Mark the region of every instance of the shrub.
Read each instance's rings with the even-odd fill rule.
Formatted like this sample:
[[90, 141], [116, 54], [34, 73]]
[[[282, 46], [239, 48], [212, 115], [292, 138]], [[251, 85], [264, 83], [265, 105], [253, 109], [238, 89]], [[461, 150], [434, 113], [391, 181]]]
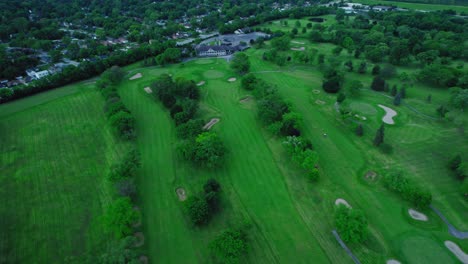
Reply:
[[109, 207], [106, 211], [103, 219], [106, 229], [114, 234], [118, 238], [131, 234], [132, 230], [131, 225], [138, 220], [139, 215], [137, 211], [133, 210], [130, 198], [126, 197], [122, 197], [115, 200]]
[[210, 216], [209, 212], [209, 208], [207, 203], [206, 200], [197, 196], [192, 196], [187, 199], [186, 204], [186, 209], [187, 207], [189, 217], [191, 221], [194, 225], [202, 225], [208, 222]]
[[364, 241], [367, 237], [368, 232], [367, 227], [368, 223], [362, 211], [355, 209], [350, 209], [344, 205], [340, 205], [336, 208], [335, 215], [335, 224], [342, 240], [349, 243], [359, 243]]
[[209, 247], [213, 256], [221, 263], [238, 263], [239, 257], [246, 253], [247, 249], [247, 245], [246, 243], [247, 239], [246, 235], [243, 230], [233, 229], [228, 229], [222, 233], [214, 240], [210, 243]]

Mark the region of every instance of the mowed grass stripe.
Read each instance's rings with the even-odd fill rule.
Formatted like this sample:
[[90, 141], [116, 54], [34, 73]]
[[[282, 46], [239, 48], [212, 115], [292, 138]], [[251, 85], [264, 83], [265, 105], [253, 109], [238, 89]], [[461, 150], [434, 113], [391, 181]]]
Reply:
[[[67, 257], [83, 255], [87, 250], [94, 253], [102, 251], [106, 244], [107, 237], [103, 232], [99, 219], [103, 206], [110, 197], [103, 180], [107, 170], [107, 162], [102, 162], [116, 157], [116, 152], [125, 146], [116, 143], [106, 125], [106, 120], [102, 112], [103, 101], [96, 91], [86, 91], [34, 106], [34, 96], [25, 101], [19, 100], [8, 105], [15, 109], [24, 109], [0, 120], [2, 131], [2, 142], [0, 148], [3, 153], [0, 164], [4, 172], [1, 176], [2, 188], [1, 196], [5, 203], [0, 210], [5, 213], [2, 222], [7, 223], [7, 228], [2, 234], [2, 255], [6, 262], [37, 263], [62, 263]], [[59, 89], [50, 92], [64, 93]]]

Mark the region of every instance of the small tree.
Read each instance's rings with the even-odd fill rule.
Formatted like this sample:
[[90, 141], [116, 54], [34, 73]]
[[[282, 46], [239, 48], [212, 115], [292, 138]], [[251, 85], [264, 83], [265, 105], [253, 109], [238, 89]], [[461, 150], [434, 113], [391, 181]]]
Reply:
[[399, 106], [401, 103], [401, 93], [398, 93], [394, 98], [393, 104], [396, 106]]
[[210, 243], [209, 247], [213, 256], [221, 263], [227, 263], [231, 264], [238, 263], [238, 258], [247, 252], [247, 246], [246, 242], [247, 238], [245, 233], [241, 230], [235, 229], [228, 229], [222, 233], [214, 240]]
[[382, 124], [377, 131], [373, 142], [375, 146], [377, 146], [381, 145], [384, 141], [384, 124]]
[[360, 137], [364, 136], [363, 135], [363, 128], [362, 124], [359, 124], [356, 129], [356, 135]]
[[433, 95], [429, 94], [426, 99], [427, 102], [430, 103], [431, 103], [432, 99], [432, 96]]
[[341, 238], [346, 242], [351, 243], [359, 243], [364, 241], [367, 237], [368, 232], [367, 227], [368, 223], [362, 211], [355, 209], [350, 209], [344, 205], [340, 205], [336, 208], [335, 215], [335, 224], [339, 233]]
[[337, 97], [337, 101], [338, 103], [342, 103], [346, 98], [346, 95], [344, 93], [340, 92], [341, 93], [338, 93]]
[[375, 76], [373, 80], [371, 85], [371, 89], [375, 90], [376, 91], [384, 91], [385, 87], [385, 80], [380, 76]]
[[391, 93], [389, 93], [393, 96], [396, 96], [397, 94], [397, 87], [398, 86], [394, 85], [391, 90]]
[[131, 225], [137, 221], [139, 216], [137, 211], [133, 210], [130, 198], [126, 197], [122, 197], [117, 199], [111, 204], [107, 210], [103, 220], [104, 220], [105, 228], [109, 231], [113, 233], [118, 239], [125, 236], [131, 234], [132, 230]]
[[206, 200], [197, 196], [192, 196], [187, 199], [186, 204], [187, 211], [191, 221], [194, 225], [202, 225], [207, 223], [210, 217], [208, 204], [207, 204]]
[[406, 86], [403, 86], [400, 90], [401, 98], [406, 98]]
[[344, 64], [348, 71], [351, 72], [353, 71], [353, 64], [351, 60], [347, 61], [346, 60], [345, 64]]
[[444, 105], [440, 105], [436, 110], [436, 111], [440, 117], [444, 118], [445, 116], [449, 111]]
[[372, 75], [379, 75], [380, 73], [380, 67], [379, 65], [375, 65], [372, 70]]
[[354, 80], [350, 82], [348, 86], [348, 94], [352, 97], [356, 97], [360, 95], [361, 90], [364, 86], [363, 85], [360, 81], [356, 80]]
[[358, 71], [358, 73], [362, 74], [366, 73], [367, 69], [367, 63], [364, 61], [362, 61], [359, 66]]
[[239, 52], [241, 53], [236, 53], [233, 57], [232, 61], [231, 62], [231, 68], [238, 73], [242, 75], [247, 73], [250, 69], [250, 63], [248, 57], [245, 53]]

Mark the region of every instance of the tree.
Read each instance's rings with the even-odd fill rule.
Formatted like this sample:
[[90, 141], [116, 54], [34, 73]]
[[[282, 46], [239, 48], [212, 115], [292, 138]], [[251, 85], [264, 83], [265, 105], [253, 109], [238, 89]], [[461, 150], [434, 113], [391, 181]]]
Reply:
[[372, 70], [372, 75], [379, 75], [380, 73], [380, 67], [379, 65], [375, 65]]
[[384, 91], [385, 87], [385, 80], [380, 76], [375, 76], [373, 80], [371, 85], [371, 89], [377, 91]]
[[406, 98], [406, 86], [403, 86], [400, 90], [401, 98]]
[[192, 196], [188, 198], [186, 202], [186, 206], [190, 220], [195, 225], [202, 225], [207, 223], [210, 217], [208, 204], [207, 204], [206, 200], [197, 196]]
[[381, 124], [381, 125], [377, 131], [373, 142], [375, 146], [379, 146], [380, 145], [384, 142], [384, 124]]
[[451, 87], [451, 91], [452, 95], [450, 99], [450, 102], [452, 106], [463, 111], [468, 105], [468, 89], [452, 88]]
[[363, 135], [363, 128], [362, 124], [359, 124], [356, 129], [356, 135], [360, 137], [364, 136]]
[[350, 55], [355, 48], [355, 44], [352, 38], [351, 38], [347, 36], [347, 37], [344, 38], [342, 42], [342, 46], [346, 49], [347, 49], [347, 50]]
[[430, 103], [431, 103], [432, 99], [432, 96], [433, 95], [429, 94], [426, 99], [427, 102]]
[[344, 205], [340, 205], [336, 208], [335, 215], [335, 223], [338, 232], [343, 241], [350, 243], [359, 243], [364, 241], [367, 237], [368, 232], [367, 227], [368, 223], [362, 211], [355, 209], [350, 209]]
[[401, 93], [397, 93], [397, 94], [394, 98], [393, 104], [396, 106], [399, 106], [401, 103]]
[[338, 46], [336, 47], [332, 50], [333, 55], [338, 56], [339, 56], [343, 49], [342, 47]]
[[396, 71], [396, 67], [392, 65], [385, 65], [380, 71], [380, 75], [384, 78], [391, 78], [395, 76], [397, 72]]
[[445, 116], [449, 111], [444, 105], [440, 105], [436, 110], [436, 111], [441, 118], [444, 118]]
[[347, 61], [346, 60], [345, 64], [344, 64], [348, 71], [351, 72], [353, 71], [353, 64], [351, 60]]
[[338, 93], [337, 97], [337, 101], [338, 103], [342, 103], [346, 98], [346, 95], [344, 93], [340, 92], [341, 93]]
[[329, 93], [336, 93], [340, 90], [341, 86], [341, 81], [339, 77], [337, 76], [335, 76], [328, 79], [325, 79], [323, 82], [322, 87], [324, 90], [325, 91]]
[[291, 135], [299, 136], [300, 134], [300, 129], [302, 125], [303, 120], [301, 115], [299, 113], [293, 112], [288, 112], [282, 115], [282, 124], [280, 130], [281, 134], [282, 134], [286, 136], [293, 136]]
[[137, 221], [139, 217], [138, 211], [134, 211], [129, 197], [122, 197], [116, 199], [107, 209], [103, 219], [106, 229], [114, 234], [117, 238], [121, 238], [127, 235], [131, 234], [132, 230], [131, 225]]
[[390, 94], [393, 96], [396, 96], [397, 92], [397, 87], [398, 86], [394, 85], [391, 90]]
[[140, 262], [138, 259], [140, 255], [139, 252], [134, 249], [134, 245], [135, 245], [137, 241], [136, 237], [132, 236], [127, 236], [122, 239], [118, 240], [111, 240], [108, 244], [106, 249], [104, 253], [99, 256], [97, 263], [102, 264], [135, 264]]
[[453, 171], [455, 171], [460, 165], [462, 161], [461, 155], [460, 154], [456, 154], [451, 160], [449, 160], [448, 164], [448, 168]]
[[176, 132], [177, 136], [183, 139], [189, 139], [194, 138], [199, 134], [203, 132], [203, 127], [205, 123], [202, 119], [191, 119], [185, 123], [181, 124], [176, 127]]
[[272, 39], [271, 42], [272, 47], [278, 50], [283, 51], [289, 50], [290, 46], [290, 44], [291, 38], [285, 35], [284, 36], [278, 37]]
[[120, 67], [116, 66], [112, 66], [111, 68], [107, 70], [101, 75], [101, 79], [108, 80], [112, 85], [116, 85], [120, 82], [121, 82], [125, 74], [123, 70]]
[[130, 140], [135, 138], [135, 130], [134, 132], [135, 121], [134, 117], [129, 113], [124, 111], [120, 111], [110, 117], [109, 121], [112, 127], [114, 127], [118, 133], [119, 136], [123, 139]]
[[59, 62], [62, 58], [63, 56], [60, 50], [53, 50], [49, 51], [49, 56], [50, 56], [53, 63], [55, 63]]
[[192, 160], [194, 163], [211, 168], [217, 167], [221, 165], [224, 158], [225, 151], [225, 147], [223, 143], [216, 133], [212, 132], [205, 132], [198, 135], [195, 140], [195, 151]]
[[298, 33], [298, 29], [297, 28], [293, 28], [291, 31], [292, 36], [293, 35], [297, 35]]
[[363, 87], [364, 87], [362, 83], [363, 82], [361, 82], [357, 80], [354, 80], [349, 83], [348, 88], [347, 90], [349, 95], [352, 97], [356, 97], [360, 95], [360, 92]]
[[246, 243], [247, 239], [246, 235], [243, 230], [237, 229], [228, 229], [216, 237], [209, 245], [210, 250], [213, 256], [221, 263], [231, 264], [238, 263], [239, 256], [240, 257], [247, 252], [247, 245]]
[[250, 63], [248, 57], [245, 53], [239, 52], [241, 53], [236, 53], [233, 57], [232, 61], [231, 62], [231, 68], [238, 73], [242, 75], [247, 73], [250, 69]]
[[358, 71], [358, 73], [362, 74], [366, 73], [367, 69], [367, 63], [364, 61], [362, 61], [359, 66]]
[[131, 198], [135, 195], [137, 190], [134, 181], [134, 179], [130, 178], [132, 179], [123, 179], [117, 182], [116, 182], [115, 186], [118, 194], [121, 196], [127, 196]]
[[461, 186], [461, 191], [462, 195], [465, 195], [463, 196], [468, 197], [468, 177], [466, 177], [463, 181], [462, 185]]

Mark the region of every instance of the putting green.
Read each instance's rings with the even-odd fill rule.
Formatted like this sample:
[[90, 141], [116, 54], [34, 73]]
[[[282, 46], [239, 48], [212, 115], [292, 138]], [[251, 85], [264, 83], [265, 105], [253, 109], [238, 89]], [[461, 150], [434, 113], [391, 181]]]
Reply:
[[215, 79], [222, 78], [224, 75], [224, 73], [220, 71], [216, 70], [209, 70], [204, 73], [203, 72], [203, 76], [209, 79]]
[[412, 236], [405, 239], [401, 245], [401, 249], [407, 263], [435, 263], [434, 260], [437, 259], [438, 263], [456, 263], [453, 258], [449, 254], [449, 252], [445, 249], [443, 244], [439, 244], [432, 239], [428, 237], [418, 236]]
[[377, 111], [374, 106], [371, 105], [367, 103], [357, 102], [352, 102], [351, 104], [350, 102], [350, 107], [355, 111], [365, 115], [371, 116], [376, 114], [377, 112]]
[[411, 143], [425, 141], [433, 137], [434, 132], [424, 126], [416, 124], [407, 124], [401, 132], [400, 142], [403, 143]]

